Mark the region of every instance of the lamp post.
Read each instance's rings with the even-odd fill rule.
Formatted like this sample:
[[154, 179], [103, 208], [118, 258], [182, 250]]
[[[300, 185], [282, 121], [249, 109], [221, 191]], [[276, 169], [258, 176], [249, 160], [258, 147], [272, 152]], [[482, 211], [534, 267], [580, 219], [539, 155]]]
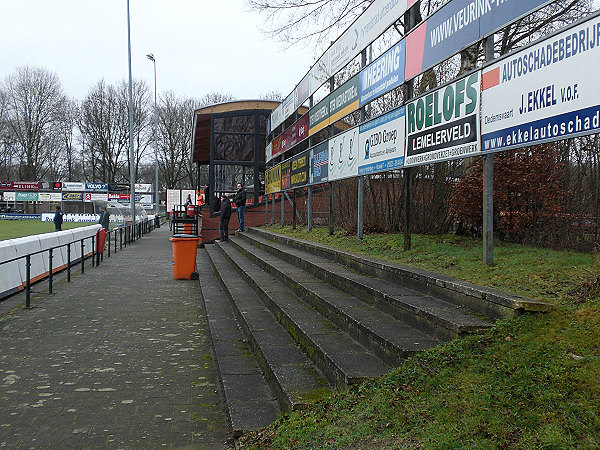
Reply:
[[135, 212], [135, 166], [134, 161], [135, 157], [134, 148], [133, 121], [134, 123], [133, 109], [132, 76], [131, 53], [130, 13], [129, 0], [127, 0], [127, 16], [128, 38], [128, 57], [129, 79], [129, 126], [130, 160], [130, 201], [131, 219], [134, 224], [136, 217]]
[[157, 93], [156, 63], [155, 56], [151, 53], [146, 55], [149, 60], [153, 62], [154, 72], [154, 131], [155, 157], [155, 214], [159, 215], [159, 186], [158, 188], [159, 180], [158, 152], [158, 142], [157, 138], [158, 126]]

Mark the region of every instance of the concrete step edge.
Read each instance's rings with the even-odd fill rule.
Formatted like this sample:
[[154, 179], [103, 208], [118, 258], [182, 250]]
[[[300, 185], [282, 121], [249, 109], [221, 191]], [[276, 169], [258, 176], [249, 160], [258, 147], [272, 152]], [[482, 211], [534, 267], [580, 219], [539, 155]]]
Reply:
[[[226, 412], [235, 438], [248, 432], [261, 429], [275, 421], [280, 412], [278, 405], [272, 401], [274, 396], [260, 400], [255, 398], [251, 401], [241, 403], [234, 400], [232, 394], [235, 390], [244, 391], [247, 387], [247, 383], [234, 380], [229, 377], [225, 378], [223, 364], [224, 355], [219, 353], [215, 335], [215, 322], [224, 329], [223, 321], [213, 320], [218, 313], [212, 302], [212, 296], [218, 295], [220, 291], [220, 283], [211, 269], [205, 264], [199, 264], [198, 269], [200, 277], [203, 281], [200, 286], [200, 296], [207, 316], [208, 328], [208, 333], [212, 342], [215, 355], [215, 362], [225, 401]], [[198, 259], [206, 262], [209, 256], [205, 249], [199, 249]], [[264, 389], [270, 389], [263, 377]], [[240, 342], [244, 336], [238, 328]], [[253, 409], [253, 414], [246, 413], [248, 409]], [[262, 372], [258, 371], [254, 374], [262, 376]], [[250, 373], [252, 369], [244, 371]], [[232, 334], [236, 334], [234, 329]]]
[[[380, 361], [374, 361], [372, 353], [365, 349], [365, 357], [371, 360], [372, 368], [367, 371], [363, 369], [355, 372], [349, 372], [343, 368], [343, 361], [340, 361], [340, 357], [327, 351], [324, 347], [328, 347], [323, 341], [325, 335], [316, 332], [310, 333], [305, 329], [309, 324], [301, 323], [297, 314], [295, 317], [293, 308], [282, 306], [271, 292], [265, 285], [265, 271], [258, 266], [253, 269], [252, 262], [241, 253], [229, 246], [229, 249], [222, 247], [230, 263], [235, 266], [242, 277], [257, 291], [273, 314], [288, 331], [295, 341], [299, 343], [323, 373], [327, 374], [330, 380], [339, 388], [343, 389], [349, 386], [386, 373], [391, 369], [390, 365]], [[297, 299], [298, 304], [306, 304], [298, 298], [287, 286], [275, 279], [269, 281], [277, 283], [289, 293], [287, 301]], [[314, 315], [320, 315], [316, 310], [310, 308], [304, 312], [314, 311]], [[355, 343], [354, 339], [348, 336], [351, 341]], [[334, 323], [330, 326], [337, 328]]]
[[[356, 270], [391, 280], [400, 278], [413, 284], [417, 288], [427, 293], [438, 293], [453, 302], [477, 311], [492, 318], [510, 317], [525, 311], [540, 312], [546, 312], [555, 308], [553, 304], [528, 298], [490, 287], [478, 285], [423, 269], [413, 268], [396, 263], [386, 262], [333, 248], [326, 245], [287, 236], [274, 232], [252, 227], [246, 230], [251, 233], [256, 233], [269, 239], [299, 248], [305, 249], [310, 252], [330, 258], [335, 261], [349, 266]], [[481, 304], [482, 302], [489, 303], [490, 305]]]
[[[286, 380], [281, 377], [272, 360], [271, 349], [261, 344], [261, 340], [256, 331], [248, 321], [249, 311], [241, 311], [238, 307], [239, 297], [233, 295], [224, 280], [222, 271], [230, 269], [229, 276], [243, 280], [229, 263], [216, 244], [215, 248], [207, 247], [213, 269], [231, 304], [238, 322], [243, 330], [254, 353], [272, 390], [275, 394], [283, 411], [293, 410], [303, 407], [306, 403], [305, 398], [309, 397], [314, 400], [326, 397], [330, 392], [325, 379], [317, 376], [311, 380], [312, 385], [300, 390], [292, 389], [286, 385]], [[249, 293], [245, 295], [246, 299], [250, 295], [256, 296], [250, 286], [246, 285]], [[285, 345], [289, 345], [292, 341], [290, 336], [284, 331], [285, 339], [289, 338]], [[276, 324], [280, 326], [274, 317], [269, 318], [270, 324]], [[257, 296], [256, 301], [263, 304]]]
[[[412, 348], [402, 347], [382, 336], [372, 327], [338, 307], [326, 299], [320, 297], [318, 293], [312, 290], [303, 283], [292, 278], [278, 268], [271, 265], [259, 257], [261, 250], [257, 249], [251, 253], [237, 239], [230, 241], [243, 253], [264, 269], [278, 278], [283, 284], [306, 300], [322, 314], [364, 346], [391, 365], [397, 365], [404, 359], [419, 350]], [[420, 336], [419, 340], [432, 341], [420, 348], [428, 348], [439, 342], [428, 336], [412, 326], [416, 335]], [[392, 316], [382, 311], [378, 311], [373, 308], [373, 312], [392, 321]], [[309, 274], [309, 276], [314, 278], [320, 283], [324, 282]], [[355, 299], [360, 305], [364, 304], [361, 300]], [[346, 296], [351, 297], [347, 293], [342, 293]], [[403, 324], [407, 327], [411, 326]]]
[[[245, 235], [243, 238], [258, 247], [276, 256], [291, 262], [297, 266], [306, 270], [322, 280], [333, 283], [335, 287], [359, 298], [383, 311], [422, 329], [423, 331], [445, 340], [452, 339], [464, 334], [482, 331], [493, 325], [488, 321], [480, 318], [475, 319], [467, 312], [451, 318], [442, 309], [450, 307], [459, 308], [454, 304], [429, 296], [425, 296], [433, 303], [431, 308], [425, 308], [411, 303], [409, 299], [393, 295], [386, 292], [381, 288], [377, 289], [367, 285], [347, 274], [336, 273], [322, 264], [315, 262], [294, 253], [301, 252], [312, 255], [301, 248], [281, 249], [281, 244], [265, 238]], [[340, 265], [342, 271], [347, 270]], [[423, 295], [416, 292], [415, 295]], [[416, 316], [414, 319], [410, 315]]]

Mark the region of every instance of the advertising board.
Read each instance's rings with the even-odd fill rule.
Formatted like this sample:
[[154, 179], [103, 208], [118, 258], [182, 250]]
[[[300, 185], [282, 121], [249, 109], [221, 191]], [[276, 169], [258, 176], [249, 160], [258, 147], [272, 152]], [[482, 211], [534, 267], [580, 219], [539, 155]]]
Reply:
[[85, 190], [85, 183], [81, 182], [63, 182], [62, 185], [62, 190], [65, 191], [71, 191], [80, 192]]
[[598, 132], [600, 128], [600, 94], [597, 77], [600, 72], [600, 18], [598, 16], [511, 55], [484, 69], [482, 77], [482, 152], [491, 152]]
[[480, 72], [476, 72], [406, 104], [406, 137], [405, 166], [419, 165], [437, 162], [479, 154], [480, 122], [479, 118], [480, 106]]
[[328, 141], [329, 147], [329, 156], [328, 181], [358, 176], [358, 140], [359, 128], [355, 127], [337, 135]]
[[62, 199], [62, 194], [58, 192], [42, 193], [40, 192], [38, 195], [38, 201], [51, 202], [60, 202]]
[[85, 183], [85, 191], [99, 192], [108, 191], [108, 184], [106, 183]]
[[16, 201], [38, 202], [38, 193], [36, 192], [16, 192]]
[[289, 160], [285, 161], [280, 164], [281, 170], [281, 190], [285, 190], [290, 188], [291, 182], [291, 162], [292, 161]]
[[360, 175], [380, 172], [397, 168], [402, 167], [404, 163], [405, 119], [405, 106], [377, 118], [364, 124], [359, 127], [359, 161], [358, 174]]
[[79, 202], [83, 200], [83, 193], [63, 192], [62, 195], [62, 200], [65, 201], [79, 201]]
[[329, 101], [330, 97], [326, 95], [319, 103], [309, 110], [308, 114], [309, 116], [309, 136], [319, 131], [325, 127], [329, 125], [329, 116], [330, 118], [329, 109]]
[[329, 150], [328, 142], [325, 141], [312, 148], [310, 151], [310, 184], [314, 184], [323, 183], [328, 181], [328, 172]]
[[292, 188], [306, 185], [308, 181], [310, 151], [305, 151], [293, 157], [290, 161], [291, 165], [290, 178], [290, 185]]
[[441, 8], [423, 22], [406, 37], [406, 67], [405, 76], [407, 80], [450, 57], [456, 53], [522, 16], [550, 2], [546, 0], [485, 0], [453, 0], [448, 2]]
[[134, 189], [136, 193], [152, 193], [152, 184], [142, 184], [138, 183], [134, 185]]
[[102, 201], [108, 201], [108, 194], [106, 193], [95, 193], [87, 192], [83, 194], [83, 199], [85, 202]]
[[359, 97], [359, 106], [362, 106], [382, 95], [401, 85], [404, 81], [405, 61], [405, 43], [403, 39], [395, 45], [361, 71], [359, 75], [359, 84], [360, 88]]
[[268, 194], [281, 191], [281, 167], [282, 166], [278, 165], [266, 171], [265, 175], [266, 193]]
[[333, 123], [359, 108], [359, 75], [357, 74], [334, 91], [329, 96], [329, 115], [330, 113], [329, 123]]

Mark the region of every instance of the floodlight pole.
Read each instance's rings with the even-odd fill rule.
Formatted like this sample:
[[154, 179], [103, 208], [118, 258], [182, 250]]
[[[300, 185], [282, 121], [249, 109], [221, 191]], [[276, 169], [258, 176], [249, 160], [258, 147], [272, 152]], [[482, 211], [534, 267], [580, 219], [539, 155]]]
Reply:
[[156, 64], [156, 60], [154, 55], [151, 53], [146, 55], [148, 59], [153, 62], [154, 70], [154, 133], [155, 155], [155, 214], [159, 215], [159, 190], [158, 186], [159, 182], [159, 176], [158, 153], [158, 142], [157, 138], [158, 128], [158, 121], [157, 98], [157, 87]]
[[132, 78], [131, 49], [130, 16], [129, 0], [127, 0], [127, 17], [128, 39], [128, 57], [129, 79], [129, 126], [130, 160], [130, 206], [132, 221], [135, 224], [135, 167], [134, 161], [135, 157], [134, 148], [133, 122], [134, 124], [133, 105]]

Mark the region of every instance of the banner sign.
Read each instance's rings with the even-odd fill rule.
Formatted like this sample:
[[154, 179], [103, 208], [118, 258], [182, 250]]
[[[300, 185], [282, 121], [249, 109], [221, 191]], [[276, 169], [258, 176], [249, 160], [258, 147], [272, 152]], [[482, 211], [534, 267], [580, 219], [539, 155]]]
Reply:
[[308, 137], [309, 133], [309, 117], [307, 113], [296, 122], [282, 133], [281, 138], [281, 151], [282, 153], [293, 147]]
[[289, 160], [285, 161], [280, 164], [281, 170], [281, 190], [285, 190], [290, 188], [291, 180], [291, 162], [292, 161]]
[[65, 191], [84, 191], [85, 189], [85, 183], [81, 182], [63, 182], [62, 185], [62, 190]]
[[355, 127], [337, 135], [328, 141], [329, 147], [329, 164], [328, 181], [358, 176], [358, 138], [359, 128]]
[[16, 201], [16, 194], [13, 190], [13, 192], [4, 192], [3, 195], [3, 200], [7, 202], [12, 202]]
[[329, 76], [333, 75], [346, 65], [372, 42], [378, 38], [381, 34], [395, 22], [402, 17], [405, 12], [416, 0], [374, 0], [368, 7], [355, 21], [331, 46], [327, 51], [329, 55], [329, 68], [328, 72]]
[[85, 183], [85, 191], [108, 191], [108, 184], [106, 183]]
[[152, 184], [135, 184], [134, 186], [134, 190], [135, 192], [144, 193], [152, 193]]
[[293, 91], [287, 98], [283, 100], [282, 104], [283, 112], [283, 122], [295, 112], [297, 108], [295, 100], [296, 96], [296, 91]]
[[273, 157], [272, 150], [272, 142], [269, 142], [266, 147], [265, 150], [265, 162], [269, 162]]
[[0, 219], [17, 220], [41, 220], [42, 216], [42, 214], [28, 214], [8, 213], [1, 213], [0, 215]]
[[13, 182], [4, 181], [0, 181], [0, 190], [12, 190], [13, 188]]
[[359, 108], [359, 75], [357, 74], [329, 95], [329, 111], [330, 115], [329, 122], [333, 123]]
[[280, 134], [279, 136], [272, 140], [272, 158], [276, 157], [277, 156], [281, 153], [281, 147], [282, 137]]
[[405, 119], [405, 106], [402, 107], [375, 119], [359, 127], [359, 161], [358, 174], [360, 175], [380, 172], [402, 167], [404, 163]]
[[323, 183], [328, 181], [328, 171], [329, 149], [328, 142], [325, 141], [312, 148], [310, 151], [310, 184], [314, 184]]
[[36, 192], [16, 192], [16, 201], [38, 202], [38, 193]]
[[524, 146], [598, 132], [600, 128], [600, 91], [597, 78], [600, 71], [600, 17], [596, 17], [513, 54], [484, 69], [482, 77], [482, 152], [490, 152]]
[[296, 89], [297, 94], [296, 94], [298, 106], [299, 107], [304, 104], [311, 94], [310, 89], [310, 83], [311, 79], [310, 74], [306, 74], [305, 76], [298, 85]]
[[53, 202], [60, 202], [62, 199], [62, 194], [58, 192], [52, 192], [50, 193], [39, 193], [38, 196], [38, 201]]
[[360, 87], [359, 98], [359, 106], [363, 106], [380, 96], [390, 91], [404, 83], [405, 59], [405, 41], [402, 40], [391, 48], [361, 71], [359, 75], [359, 83]]
[[13, 190], [18, 191], [35, 191], [39, 190], [39, 182], [26, 182], [16, 181], [18, 182], [13, 182], [12, 187]]
[[85, 202], [102, 201], [108, 201], [108, 194], [106, 193], [100, 194], [102, 193], [91, 193], [87, 192], [83, 194], [83, 199]]
[[283, 121], [283, 108], [281, 104], [271, 113], [271, 130], [273, 130], [279, 126]]
[[281, 190], [281, 165], [278, 165], [266, 171], [265, 176], [266, 194], [278, 192]]
[[453, 0], [448, 2], [423, 22], [406, 37], [406, 66], [405, 79], [409, 79], [446, 59], [509, 23], [549, 2], [548, 0]]
[[70, 192], [66, 193], [62, 193], [62, 200], [65, 201], [82, 201], [83, 199], [83, 193], [73, 193]]
[[319, 102], [319, 103], [309, 110], [308, 114], [309, 116], [309, 136], [319, 131], [329, 125], [329, 101], [330, 97], [326, 95], [326, 97]]
[[306, 185], [308, 182], [309, 165], [310, 151], [304, 151], [298, 155], [294, 156], [291, 160], [290, 184], [292, 188]]
[[406, 105], [406, 149], [405, 166], [419, 165], [437, 162], [479, 154], [480, 122], [479, 118], [480, 104], [480, 72], [475, 72], [469, 76], [461, 79], [411, 102]]

